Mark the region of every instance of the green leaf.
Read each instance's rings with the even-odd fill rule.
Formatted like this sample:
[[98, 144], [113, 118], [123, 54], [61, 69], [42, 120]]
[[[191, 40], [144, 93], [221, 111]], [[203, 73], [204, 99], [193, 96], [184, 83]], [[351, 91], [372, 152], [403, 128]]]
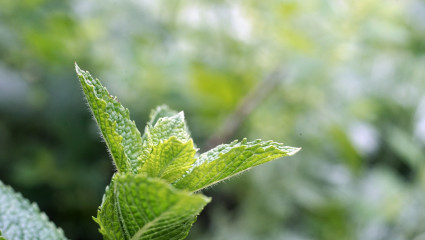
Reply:
[[213, 149], [200, 155], [190, 171], [182, 178], [174, 183], [173, 184], [176, 188], [185, 189], [191, 191], [197, 191], [237, 174], [250, 168], [270, 161], [281, 157], [293, 155], [301, 149], [282, 145], [272, 141], [263, 141], [259, 140], [248, 142], [245, 138], [241, 142], [235, 141], [229, 144], [220, 145]]
[[0, 230], [0, 240], [7, 240], [2, 236], [2, 232]]
[[167, 140], [172, 137], [174, 137], [182, 142], [186, 142], [191, 140], [190, 133], [187, 127], [184, 116], [183, 112], [176, 113], [175, 111], [169, 109], [168, 107], [163, 106], [158, 108], [151, 114], [151, 118], [146, 127], [143, 137], [143, 154], [141, 157], [141, 164], [138, 171], [139, 173], [142, 165], [146, 162], [154, 147], [162, 142]]
[[149, 115], [150, 120], [148, 123], [149, 125], [154, 126], [159, 119], [165, 117], [170, 117], [177, 114], [178, 112], [171, 109], [167, 106], [165, 105], [163, 105], [159, 106], [150, 112], [150, 117]]
[[175, 240], [184, 239], [187, 235], [191, 226], [199, 213], [211, 199], [199, 194], [195, 194], [181, 190], [176, 189], [160, 179], [146, 177], [140, 174], [135, 175], [131, 174], [124, 174], [116, 173], [113, 178], [110, 186], [107, 190], [95, 221], [100, 225], [100, 231], [106, 239], [147, 240]]
[[165, 180], [170, 183], [174, 182], [183, 176], [191, 167], [195, 160], [196, 149], [194, 147], [192, 139], [186, 142], [182, 142], [174, 136], [173, 136], [168, 139], [154, 146], [151, 151], [139, 172], [146, 173], [148, 176], [161, 178]]
[[145, 129], [144, 139], [148, 140], [148, 144], [154, 145], [158, 144], [162, 141], [174, 136], [181, 141], [185, 142], [190, 139], [190, 134], [186, 124], [183, 111], [176, 114], [168, 117], [159, 118], [155, 121], [151, 120], [150, 122], [155, 122], [154, 126], [148, 123]]
[[91, 109], [107, 144], [118, 170], [107, 189], [95, 220], [100, 225], [100, 231], [106, 239], [119, 240], [123, 239], [130, 240], [153, 240], [184, 239], [188, 233], [197, 216], [210, 199], [200, 194], [192, 193], [255, 166], [283, 156], [292, 155], [300, 149], [285, 146], [271, 141], [266, 142], [259, 140], [251, 142], [244, 141], [219, 146], [212, 150], [198, 156], [185, 121], [183, 112], [178, 113], [165, 106], [161, 106], [152, 111], [142, 138], [134, 122], [130, 120], [128, 109], [124, 108], [115, 98], [110, 96], [107, 90], [100, 83], [98, 79], [94, 80], [88, 72], [80, 70], [76, 65], [77, 73]]
[[0, 180], [0, 228], [2, 231], [0, 234], [0, 239], [16, 240], [29, 239], [57, 240], [60, 239], [66, 239], [62, 230], [55, 227], [53, 223], [50, 222], [45, 214], [40, 212], [40, 211], [36, 204], [31, 204], [28, 200], [24, 199], [21, 195], [13, 191], [13, 189], [5, 185]]
[[130, 115], [129, 110], [125, 108], [118, 102], [117, 98], [111, 96], [104, 86], [103, 87], [98, 79], [93, 79], [89, 72], [81, 70], [76, 64], [76, 71], [82, 87], [90, 107], [112, 156], [118, 171], [123, 172], [131, 171], [135, 172], [141, 163], [142, 147], [142, 142], [141, 135], [134, 122], [130, 120]]

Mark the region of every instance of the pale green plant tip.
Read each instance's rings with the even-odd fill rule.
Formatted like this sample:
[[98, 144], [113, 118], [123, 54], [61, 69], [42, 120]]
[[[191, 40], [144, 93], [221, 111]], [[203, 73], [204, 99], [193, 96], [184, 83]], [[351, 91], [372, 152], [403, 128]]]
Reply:
[[287, 149], [288, 152], [287, 153], [288, 156], [292, 156], [296, 154], [297, 153], [303, 149], [300, 147], [287, 147], [288, 151]]
[[179, 140], [177, 137], [173, 136], [168, 139], [159, 143], [153, 147], [151, 152], [141, 168], [139, 169], [138, 173], [146, 173], [148, 176], [161, 178], [171, 183], [179, 179], [190, 169], [192, 165], [196, 160], [195, 156], [197, 150], [194, 146], [192, 139], [184, 142]]
[[81, 70], [77, 63], [78, 62], [74, 62], [75, 69], [78, 74], [82, 71]]
[[161, 105], [152, 110], [149, 117], [150, 119], [148, 123], [148, 124], [152, 126], [156, 124], [157, 121], [161, 118], [166, 117], [170, 117], [177, 114], [178, 112], [171, 109], [166, 105]]
[[[281, 157], [293, 155], [302, 149], [287, 146], [271, 141], [254, 140], [250, 142], [246, 139], [220, 145], [209, 151], [199, 155], [191, 137], [182, 111], [177, 112], [164, 105], [152, 110], [143, 138], [131, 118], [129, 111], [118, 102], [117, 98], [110, 95], [106, 88], [102, 86], [99, 80], [92, 77], [89, 72], [82, 70], [75, 62], [75, 68], [88, 103], [107, 145], [118, 171], [113, 177], [111, 183], [106, 189], [97, 216], [92, 219], [101, 226], [99, 230], [105, 239], [120, 240], [179, 240], [185, 238], [198, 215], [212, 199], [195, 192], [231, 177], [255, 166]], [[66, 239], [61, 229], [55, 227], [39, 209], [0, 181], [0, 240], [31, 239]]]
[[289, 147], [277, 142], [257, 140], [249, 141], [245, 138], [240, 141], [234, 141], [229, 144], [222, 144], [211, 150], [199, 155], [191, 137], [182, 111], [177, 112], [164, 105], [158, 107], [152, 111], [142, 137], [130, 117], [128, 109], [124, 108], [101, 84], [99, 80], [92, 78], [89, 72], [81, 70], [76, 63], [76, 70], [88, 102], [117, 167], [118, 172], [114, 175], [110, 185], [106, 190], [97, 217], [93, 219], [99, 224], [101, 232], [105, 239], [130, 239], [155, 240], [184, 239], [188, 233], [197, 216], [211, 199], [201, 194], [193, 193], [229, 178], [253, 167], [281, 157], [294, 155], [300, 148]]

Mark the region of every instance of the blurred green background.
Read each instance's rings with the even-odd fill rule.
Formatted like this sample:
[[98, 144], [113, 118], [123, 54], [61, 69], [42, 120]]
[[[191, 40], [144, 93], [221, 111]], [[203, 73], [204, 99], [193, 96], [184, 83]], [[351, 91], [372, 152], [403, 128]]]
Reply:
[[417, 0], [395, 1], [361, 0], [357, 1], [293, 0], [174, 1], [118, 0], [89, 1], [79, 0], [1, 0], [0, 5], [0, 179], [34, 202], [72, 239], [102, 239], [92, 218], [113, 172], [112, 164], [98, 130], [90, 114], [74, 71], [74, 61], [100, 79], [129, 109], [139, 128], [143, 129], [151, 108], [164, 103], [177, 110], [184, 110], [195, 141], [203, 152], [215, 144], [245, 137], [280, 141], [292, 146], [299, 146], [304, 149], [293, 157], [276, 160], [209, 189], [204, 194], [214, 197], [194, 226], [188, 239], [224, 240], [276, 239], [291, 240], [340, 239], [381, 240], [425, 239], [425, 2]]

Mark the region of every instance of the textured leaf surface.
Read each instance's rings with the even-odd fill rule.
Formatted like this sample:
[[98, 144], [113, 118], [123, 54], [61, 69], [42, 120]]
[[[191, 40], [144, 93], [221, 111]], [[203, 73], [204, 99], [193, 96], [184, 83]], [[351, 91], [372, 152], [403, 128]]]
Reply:
[[170, 109], [166, 106], [161, 106], [152, 111], [143, 136], [139, 133], [134, 122], [130, 120], [129, 111], [120, 104], [117, 99], [111, 96], [98, 80], [93, 79], [89, 73], [81, 70], [76, 65], [76, 70], [88, 102], [118, 169], [105, 193], [102, 203], [95, 220], [100, 226], [100, 231], [106, 239], [119, 240], [123, 239], [130, 240], [157, 240], [184, 239], [188, 233], [197, 216], [210, 199], [200, 194], [191, 193], [213, 184], [253, 167], [280, 157], [291, 155], [300, 150], [270, 141], [265, 142], [260, 140], [249, 142], [245, 139], [241, 142], [222, 145], [199, 156], [186, 124], [183, 112], [177, 112]]
[[[155, 145], [173, 136], [180, 140], [184, 142], [190, 140], [190, 134], [186, 125], [183, 111], [176, 114], [168, 117], [163, 117], [156, 120], [154, 125], [148, 124], [145, 130], [145, 134], [146, 138], [145, 138], [151, 145]], [[150, 121], [155, 120], [154, 118]]]
[[152, 150], [145, 162], [143, 166], [140, 170], [140, 172], [145, 173], [151, 177], [156, 177], [161, 178], [165, 180], [170, 183], [174, 182], [183, 176], [191, 167], [195, 160], [196, 149], [194, 148], [192, 139], [186, 142], [182, 142], [173, 136], [167, 140], [162, 142], [157, 145], [153, 146]]
[[[142, 163], [140, 166], [148, 159], [154, 147], [172, 137], [174, 137], [182, 142], [186, 142], [191, 139], [189, 131], [186, 124], [183, 112], [176, 113], [168, 108], [163, 106], [158, 108], [151, 114], [151, 118], [145, 129], [143, 137], [143, 148]], [[138, 172], [141, 172], [140, 167]]]
[[129, 110], [123, 107], [116, 98], [111, 96], [107, 90], [103, 87], [98, 79], [93, 79], [89, 72], [81, 70], [76, 64], [76, 70], [82, 87], [90, 107], [112, 156], [118, 170], [118, 171], [123, 172], [131, 171], [135, 172], [137, 168], [141, 163], [142, 147], [142, 142], [141, 135], [134, 122], [130, 120], [130, 115]]
[[118, 174], [113, 177], [110, 187], [106, 191], [102, 205], [95, 220], [99, 223], [101, 233], [104, 235], [105, 239], [158, 240], [184, 239], [187, 235], [190, 228], [199, 213], [211, 199], [199, 194], [194, 194], [184, 191], [175, 189], [170, 185], [159, 179], [149, 178], [139, 174], [135, 175], [131, 174]]
[[264, 141], [258, 140], [249, 142], [245, 139], [240, 142], [236, 141], [229, 144], [220, 145], [213, 149], [200, 155], [190, 171], [182, 178], [173, 184], [178, 188], [192, 191], [196, 191], [216, 183], [255, 166], [259, 165], [284, 156], [289, 156], [294, 154], [300, 150], [299, 148], [289, 147], [282, 144], [271, 141]]
[[6, 186], [0, 181], [0, 230], [1, 228], [0, 238], [11, 240], [29, 240], [33, 239], [54, 240], [66, 239], [62, 230], [55, 227], [53, 223], [50, 222], [45, 214], [40, 212], [39, 208], [35, 204], [31, 204], [28, 200], [24, 199], [20, 194], [14, 192], [10, 187]]

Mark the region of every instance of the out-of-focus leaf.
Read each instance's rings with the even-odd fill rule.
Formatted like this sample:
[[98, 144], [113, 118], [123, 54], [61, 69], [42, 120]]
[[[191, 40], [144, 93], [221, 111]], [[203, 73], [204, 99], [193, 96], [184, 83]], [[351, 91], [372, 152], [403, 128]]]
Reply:
[[0, 240], [6, 240], [2, 235], [1, 230], [0, 233]]
[[31, 204], [28, 200], [24, 199], [21, 195], [15, 192], [9, 187], [5, 185], [0, 180], [0, 228], [2, 232], [0, 232], [0, 239], [17, 240], [37, 239], [54, 240], [66, 239], [61, 229], [57, 228], [54, 224], [50, 222], [45, 214], [41, 212], [36, 204]]

